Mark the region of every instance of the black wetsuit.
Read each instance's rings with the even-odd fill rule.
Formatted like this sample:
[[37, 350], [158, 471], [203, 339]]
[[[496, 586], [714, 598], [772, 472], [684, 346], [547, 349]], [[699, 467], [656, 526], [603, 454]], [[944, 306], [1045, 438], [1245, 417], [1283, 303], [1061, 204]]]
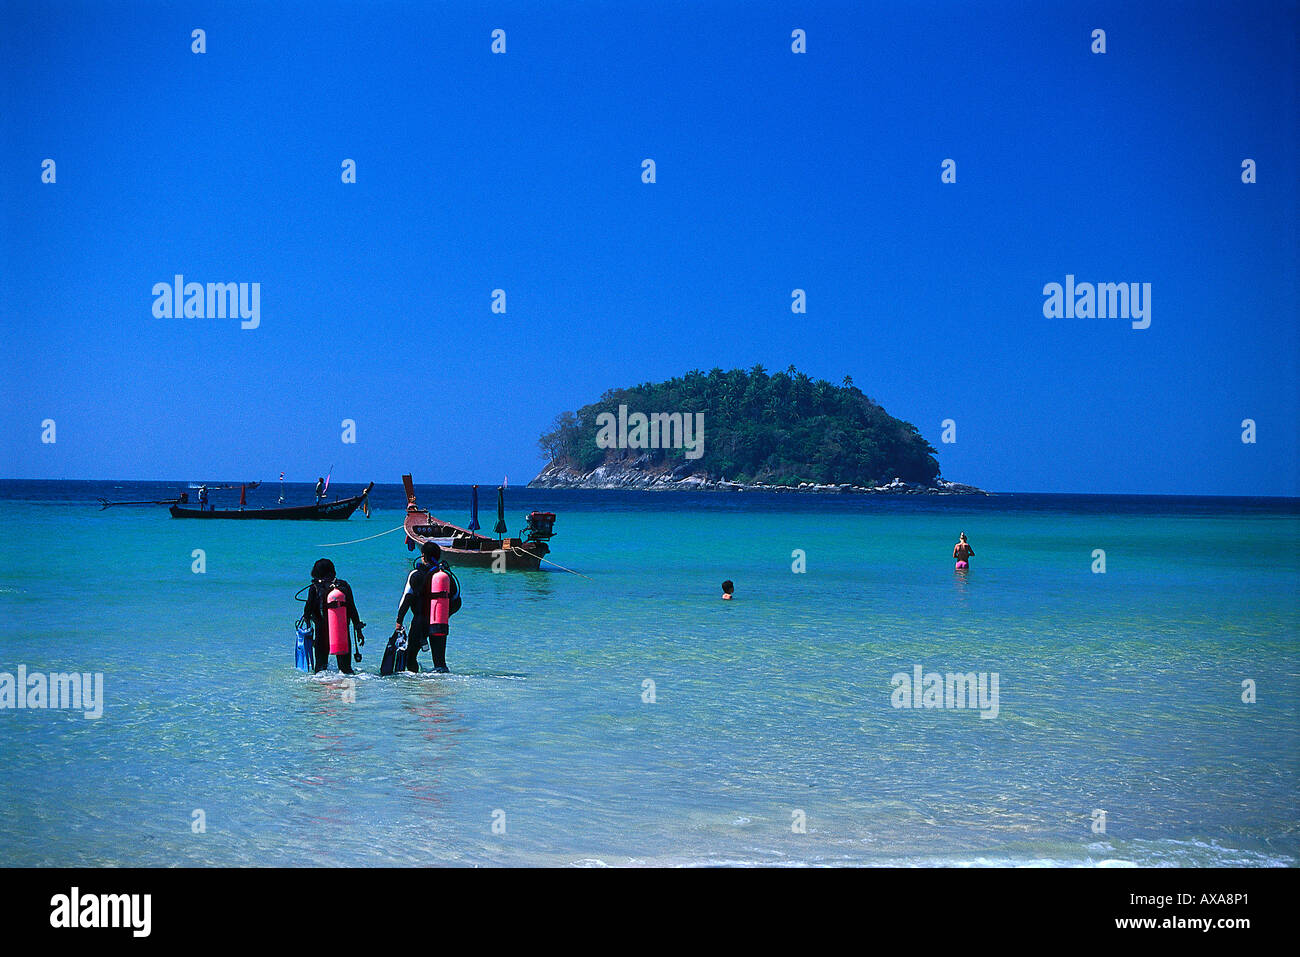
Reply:
[[[304, 618], [313, 625], [315, 672], [327, 670], [329, 652], [329, 636], [325, 610], [326, 597], [335, 585], [345, 594], [348, 618], [359, 636], [363, 625], [356, 608], [350, 585], [345, 580], [337, 579], [333, 581], [323, 580], [314, 580], [308, 590]], [[335, 655], [339, 671], [345, 674], [353, 673], [351, 663], [351, 644], [350, 639], [346, 651]]]
[[441, 635], [431, 635], [429, 618], [431, 599], [431, 583], [433, 575], [438, 571], [438, 567], [421, 558], [408, 577], [397, 615], [399, 621], [403, 619], [408, 609], [412, 612], [412, 620], [408, 635], [407, 670], [414, 672], [420, 671], [416, 655], [426, 644], [430, 644], [435, 668], [446, 668], [445, 653], [447, 635], [444, 627]]

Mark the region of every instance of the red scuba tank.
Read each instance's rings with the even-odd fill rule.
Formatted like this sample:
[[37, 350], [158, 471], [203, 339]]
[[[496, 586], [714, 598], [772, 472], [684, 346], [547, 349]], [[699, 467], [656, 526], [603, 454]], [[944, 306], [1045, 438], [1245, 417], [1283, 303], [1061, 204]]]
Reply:
[[448, 625], [450, 614], [451, 578], [446, 571], [440, 568], [432, 577], [430, 582], [431, 592], [431, 597], [429, 621], [430, 625], [430, 633], [436, 635], [446, 635], [448, 631]]
[[349, 649], [347, 602], [345, 593], [335, 585], [328, 594], [326, 600], [326, 611], [330, 654], [347, 654]]

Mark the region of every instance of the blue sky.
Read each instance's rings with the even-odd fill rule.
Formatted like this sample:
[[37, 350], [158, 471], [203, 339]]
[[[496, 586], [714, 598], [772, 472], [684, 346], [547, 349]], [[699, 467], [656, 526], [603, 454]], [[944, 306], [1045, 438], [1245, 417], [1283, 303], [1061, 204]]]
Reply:
[[[592, 402], [606, 389], [718, 367], [796, 368], [837, 383], [845, 375], [933, 442], [945, 477], [997, 490], [1298, 495], [1297, 10], [1296, 4], [729, 4], [93, 4], [8, 2], [0, 30], [0, 312], [3, 329], [0, 477], [310, 480], [333, 463], [335, 480], [392, 482], [409, 470], [422, 482], [525, 482], [542, 465], [534, 442], [557, 412]], [[179, 273], [196, 282], [260, 282], [261, 323], [252, 331], [229, 319], [155, 318], [151, 288]], [[1151, 328], [1116, 319], [1045, 319], [1041, 288], [1073, 273], [1079, 281], [1152, 283]], [[808, 314], [790, 313], [792, 289], [807, 290]], [[506, 29], [507, 54], [490, 53], [492, 29]], [[790, 52], [792, 29], [807, 30], [808, 53]], [[941, 421], [957, 421], [957, 443], [940, 444]], [[1090, 53], [1092, 29], [1106, 30], [1107, 53]], [[1258, 183], [1241, 183], [1242, 159], [1258, 163]], [[642, 159], [657, 161], [657, 183], [641, 183]], [[939, 182], [945, 158], [957, 160], [957, 183]], [[339, 181], [344, 158], [357, 161], [357, 183]], [[192, 29], [205, 29], [207, 53], [191, 53]], [[1257, 444], [1241, 443], [1244, 418], [1256, 420]], [[506, 290], [506, 315], [489, 310], [495, 288]], [[341, 442], [342, 419], [356, 421], [356, 444]], [[55, 419], [57, 442], [41, 443], [42, 420]], [[41, 183], [43, 159], [55, 159], [57, 182]]]

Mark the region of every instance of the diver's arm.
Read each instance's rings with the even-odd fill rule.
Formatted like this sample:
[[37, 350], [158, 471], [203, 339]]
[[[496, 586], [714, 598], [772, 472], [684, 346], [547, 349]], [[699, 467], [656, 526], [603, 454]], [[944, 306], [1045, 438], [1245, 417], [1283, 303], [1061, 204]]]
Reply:
[[363, 628], [365, 623], [360, 620], [359, 612], [356, 607], [352, 590], [349, 584], [345, 582], [338, 583], [345, 594], [348, 613], [355, 629], [359, 630]]
[[411, 608], [414, 595], [411, 580], [415, 573], [414, 569], [408, 576], [403, 594], [400, 602], [396, 620], [398, 625], [402, 625], [404, 619], [407, 612]]

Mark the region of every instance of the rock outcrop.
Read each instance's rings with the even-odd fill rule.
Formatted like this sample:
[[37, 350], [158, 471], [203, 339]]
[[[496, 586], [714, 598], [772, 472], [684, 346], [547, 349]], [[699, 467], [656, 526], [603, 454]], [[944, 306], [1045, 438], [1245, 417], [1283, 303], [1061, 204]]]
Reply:
[[529, 484], [529, 488], [544, 488], [743, 491], [792, 492], [831, 494], [927, 494], [931, 495], [990, 494], [982, 489], [937, 478], [933, 485], [908, 484], [897, 478], [885, 485], [867, 486], [844, 484], [821, 484], [805, 482], [794, 485], [771, 485], [760, 483], [738, 483], [696, 472], [691, 463], [683, 463], [671, 469], [652, 463], [648, 454], [635, 459], [603, 464], [586, 473], [570, 466], [552, 464], [543, 469]]

